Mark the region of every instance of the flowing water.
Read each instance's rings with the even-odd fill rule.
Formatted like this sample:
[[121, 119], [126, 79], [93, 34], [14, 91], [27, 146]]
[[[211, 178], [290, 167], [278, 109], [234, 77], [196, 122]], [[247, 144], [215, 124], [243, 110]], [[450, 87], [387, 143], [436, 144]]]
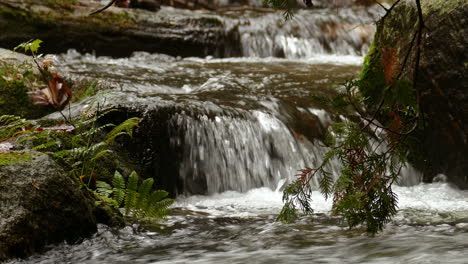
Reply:
[[[98, 234], [75, 245], [62, 244], [50, 247], [48, 251], [17, 262], [26, 263], [287, 263], [299, 262], [320, 263], [468, 263], [468, 192], [458, 190], [446, 183], [420, 184], [420, 174], [410, 167], [404, 171], [400, 185], [394, 187], [399, 199], [399, 213], [383, 232], [371, 237], [361, 228], [349, 230], [341, 219], [330, 215], [331, 201], [327, 201], [317, 191], [313, 195], [314, 215], [305, 217], [293, 224], [282, 224], [274, 221], [282, 205], [281, 188], [294, 177], [298, 169], [319, 164], [327, 148], [321, 143], [330, 121], [344, 119], [325, 106], [313, 100], [313, 96], [330, 96], [340, 89], [339, 83], [356, 76], [359, 72], [363, 54], [371, 38], [369, 33], [344, 31], [334, 36], [336, 40], [325, 49], [323, 45], [323, 27], [317, 27], [316, 17], [345, 21], [343, 28], [350, 27], [360, 18], [374, 19], [374, 15], [364, 15], [363, 11], [345, 9], [338, 15], [333, 10], [325, 9], [308, 17], [305, 10], [296, 17], [302, 20], [278, 29], [269, 21], [281, 19], [281, 14], [244, 15], [237, 19], [246, 21], [240, 29], [244, 58], [177, 58], [164, 55], [139, 52], [128, 58], [115, 59], [70, 51], [60, 56], [60, 69], [73, 76], [99, 78], [115, 85], [114, 91], [105, 95], [116, 104], [144, 105], [148, 112], [172, 109], [165, 120], [160, 120], [169, 134], [169, 148], [179, 153], [178, 167], [173, 176], [181, 182], [173, 214], [167, 221], [143, 227], [133, 226], [116, 230], [100, 225]], [[229, 13], [222, 17], [227, 24], [235, 19]], [[340, 166], [334, 162], [329, 170], [337, 174]], [[273, 58], [275, 54], [285, 58]]]

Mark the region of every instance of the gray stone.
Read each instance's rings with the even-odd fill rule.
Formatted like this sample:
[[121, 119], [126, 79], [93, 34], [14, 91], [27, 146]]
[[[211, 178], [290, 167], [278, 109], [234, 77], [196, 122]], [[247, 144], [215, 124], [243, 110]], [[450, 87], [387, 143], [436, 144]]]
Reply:
[[[11, 258], [28, 256], [36, 251], [40, 251], [45, 245], [66, 241], [72, 243], [82, 238], [90, 235], [96, 231], [96, 223], [93, 213], [93, 200], [87, 197], [75, 182], [50, 158], [46, 155], [37, 153], [24, 154], [31, 160], [12, 160], [11, 156], [19, 153], [0, 153], [0, 165], [0, 187], [0, 261]], [[5, 162], [8, 158], [12, 162]]]

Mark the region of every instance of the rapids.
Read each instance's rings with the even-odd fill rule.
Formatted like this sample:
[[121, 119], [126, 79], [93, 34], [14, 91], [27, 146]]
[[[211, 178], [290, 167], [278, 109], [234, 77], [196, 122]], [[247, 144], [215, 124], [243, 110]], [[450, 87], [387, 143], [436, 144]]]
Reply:
[[[468, 192], [459, 190], [446, 183], [421, 184], [419, 173], [410, 167], [406, 169], [399, 186], [394, 186], [399, 198], [399, 213], [383, 232], [371, 237], [361, 227], [349, 231], [340, 219], [329, 214], [331, 204], [317, 192], [313, 193], [314, 214], [292, 224], [277, 223], [275, 218], [281, 208], [282, 186], [293, 178], [299, 168], [318, 165], [326, 150], [321, 141], [329, 123], [343, 118], [311, 99], [314, 95], [326, 96], [336, 93], [339, 83], [357, 76], [365, 53], [371, 40], [372, 28], [355, 30], [352, 26], [364, 18], [368, 26], [378, 13], [344, 8], [338, 13], [332, 9], [299, 12], [292, 24], [272, 23], [281, 19], [281, 13], [256, 14], [247, 12], [236, 18], [234, 13], [219, 15], [228, 27], [238, 20], [246, 20], [239, 28], [244, 58], [182, 58], [138, 52], [127, 58], [98, 57], [73, 51], [59, 55], [58, 68], [70, 76], [97, 78], [115, 85], [115, 91], [106, 95], [113, 100], [155, 108], [170, 104], [177, 108], [164, 123], [171, 135], [170, 146], [182, 153], [177, 176], [184, 187], [177, 190], [178, 195], [173, 214], [166, 222], [143, 227], [135, 225], [117, 231], [101, 225], [98, 233], [76, 245], [65, 244], [50, 246], [48, 251], [14, 263], [294, 263], [468, 263]], [[321, 20], [333, 20], [336, 28], [327, 28], [316, 22]], [[195, 190], [189, 183], [195, 180], [204, 183]], [[337, 173], [340, 164], [334, 163], [330, 169]], [[204, 195], [193, 195], [201, 189]], [[200, 12], [171, 10], [171, 12]]]

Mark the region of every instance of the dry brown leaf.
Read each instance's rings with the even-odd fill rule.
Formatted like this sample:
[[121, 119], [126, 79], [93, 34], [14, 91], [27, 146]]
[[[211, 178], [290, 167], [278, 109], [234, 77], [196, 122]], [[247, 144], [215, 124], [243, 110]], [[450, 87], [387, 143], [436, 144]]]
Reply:
[[36, 91], [28, 93], [31, 99], [35, 105], [51, 105], [56, 108], [60, 109], [67, 105], [70, 100], [72, 96], [72, 91], [68, 87], [65, 82], [58, 74], [52, 73], [52, 79], [48, 83], [48, 87], [41, 90]]
[[38, 185], [34, 179], [32, 179], [31, 182], [34, 188], [37, 188], [35, 189], [40, 190], [40, 186]]

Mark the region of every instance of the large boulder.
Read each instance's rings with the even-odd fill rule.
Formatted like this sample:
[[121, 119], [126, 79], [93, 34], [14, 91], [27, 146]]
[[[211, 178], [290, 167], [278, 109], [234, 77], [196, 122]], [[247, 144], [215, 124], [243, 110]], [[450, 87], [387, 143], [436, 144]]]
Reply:
[[[414, 142], [410, 148], [412, 159], [420, 170], [424, 171], [424, 180], [429, 182], [439, 173], [447, 175], [449, 180], [462, 188], [468, 188], [468, 75], [468, 53], [466, 52], [468, 40], [468, 2], [464, 0], [422, 0], [425, 27], [423, 33], [420, 63], [416, 88], [419, 94], [422, 111], [425, 115], [426, 126], [417, 131], [417, 136], [413, 138]], [[418, 26], [417, 19], [418, 15], [414, 0], [409, 1], [401, 1], [385, 19], [379, 23], [373, 46], [366, 60], [368, 64], [364, 68], [362, 79], [372, 80], [378, 84], [383, 75], [381, 64], [383, 51], [388, 48], [395, 50], [400, 64], [403, 62]], [[408, 60], [407, 66], [403, 71], [403, 75], [412, 80], [416, 52], [412, 52]], [[368, 91], [371, 97], [382, 93], [378, 91]]]
[[72, 242], [96, 232], [96, 221], [93, 215], [94, 203], [64, 171], [50, 158], [44, 154], [25, 152], [5, 152], [0, 154], [0, 261], [16, 257], [23, 257], [42, 249], [45, 245], [65, 241]]

